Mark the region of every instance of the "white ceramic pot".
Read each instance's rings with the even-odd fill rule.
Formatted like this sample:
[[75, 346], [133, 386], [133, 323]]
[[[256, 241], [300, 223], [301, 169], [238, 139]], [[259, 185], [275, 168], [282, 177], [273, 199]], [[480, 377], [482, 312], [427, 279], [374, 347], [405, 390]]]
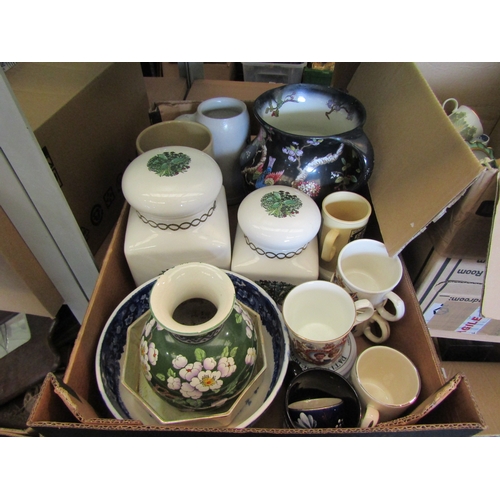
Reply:
[[175, 120], [183, 120], [194, 121], [204, 125], [209, 129], [212, 135], [214, 156], [221, 169], [228, 202], [231, 205], [239, 203], [245, 195], [244, 182], [239, 163], [240, 155], [246, 145], [250, 135], [250, 117], [245, 103], [237, 99], [226, 97], [216, 97], [202, 102], [195, 113], [182, 115]]
[[274, 295], [271, 289], [273, 283], [282, 283], [286, 290], [287, 285], [295, 285], [318, 278], [319, 264], [317, 236], [321, 223], [321, 214], [317, 205], [309, 196], [294, 188], [286, 186], [275, 185], [262, 188], [251, 193], [241, 203], [238, 210], [238, 222], [231, 266], [231, 270], [258, 282], [269, 294]]
[[140, 155], [127, 167], [122, 180], [122, 187], [125, 198], [131, 206], [127, 226], [124, 249], [127, 261], [137, 286], [179, 264], [196, 261], [203, 262], [222, 268], [228, 268], [231, 260], [231, 244], [227, 206], [220, 168], [210, 156], [194, 148], [171, 146], [148, 151]]

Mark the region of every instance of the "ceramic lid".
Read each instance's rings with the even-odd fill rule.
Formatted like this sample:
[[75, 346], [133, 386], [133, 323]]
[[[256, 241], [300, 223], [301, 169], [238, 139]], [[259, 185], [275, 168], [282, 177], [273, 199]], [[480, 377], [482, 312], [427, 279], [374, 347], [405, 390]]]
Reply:
[[294, 188], [282, 185], [274, 185], [257, 189], [245, 197], [238, 210], [238, 223], [245, 236], [254, 244], [267, 251], [292, 252], [297, 250], [311, 241], [318, 233], [321, 223], [321, 212], [314, 200], [302, 192]]
[[150, 150], [140, 155], [130, 163], [124, 173], [122, 181], [122, 188], [125, 198], [131, 206], [141, 213], [146, 213], [156, 217], [184, 218], [193, 215], [204, 209], [215, 200], [220, 191], [222, 184], [222, 173], [217, 163], [207, 154], [194, 148], [179, 146], [170, 146]]

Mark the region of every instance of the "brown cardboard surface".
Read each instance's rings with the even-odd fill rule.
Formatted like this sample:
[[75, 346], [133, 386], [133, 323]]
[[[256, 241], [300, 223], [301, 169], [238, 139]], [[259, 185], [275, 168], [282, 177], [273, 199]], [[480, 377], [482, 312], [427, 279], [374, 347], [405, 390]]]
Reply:
[[0, 257], [0, 310], [16, 312], [23, 312], [29, 314], [54, 318], [63, 303], [63, 299], [55, 287], [2, 208], [0, 207]]
[[427, 231], [437, 252], [446, 257], [470, 259], [487, 257], [491, 234], [494, 207], [496, 202], [498, 169], [486, 166], [475, 181], [468, 189], [466, 193], [437, 221], [429, 225]]
[[154, 107], [154, 103], [165, 101], [172, 101], [183, 100], [187, 92], [187, 84], [185, 79], [180, 77], [145, 77], [144, 79], [150, 108]]
[[226, 81], [222, 80], [208, 80], [195, 80], [190, 89], [186, 98], [187, 100], [200, 101], [215, 97], [229, 97], [252, 102], [259, 96], [267, 90], [281, 86], [283, 84], [278, 84], [254, 82]]
[[204, 77], [205, 79], [216, 80], [227, 80], [231, 81], [235, 78], [236, 70], [234, 62], [205, 62], [203, 65]]
[[138, 134], [149, 125], [148, 103], [144, 81], [139, 63], [19, 63], [6, 73], [7, 78], [60, 186], [92, 252], [97, 251], [117, 220], [124, 200], [121, 191], [121, 175], [132, 159], [136, 157], [135, 141]]
[[373, 145], [375, 153], [375, 166], [369, 183], [370, 191], [384, 241], [391, 255], [397, 254], [432, 221], [457, 199], [481, 172], [482, 168], [469, 148], [455, 130], [431, 89], [414, 64], [410, 63], [361, 63], [354, 74], [349, 87], [349, 92], [364, 104], [367, 114], [365, 131]]
[[[204, 79], [215, 80], [233, 80], [235, 77], [236, 70], [234, 62], [203, 62], [203, 73]], [[178, 63], [170, 62], [162, 62], [163, 77], [179, 77], [180, 73]]]
[[[395, 435], [399, 436], [472, 435], [484, 429], [484, 422], [466, 379], [462, 380], [453, 392], [436, 408], [415, 425], [366, 429], [292, 430], [283, 428], [283, 388], [265, 414], [249, 429], [206, 430], [188, 429], [173, 429], [139, 426], [134, 421], [123, 421], [111, 419], [98, 390], [94, 369], [96, 348], [104, 325], [120, 301], [135, 288], [123, 254], [123, 244], [128, 206], [124, 207], [115, 231], [85, 318], [79, 333], [64, 380], [69, 387], [84, 400], [88, 402], [103, 421], [79, 421], [54, 391], [50, 380], [46, 380], [37, 403], [27, 423], [45, 435], [95, 435], [100, 433], [118, 435], [183, 435], [187, 434], [210, 435], [369, 435], [380, 436]], [[418, 403], [423, 402], [443, 385], [445, 381], [438, 356], [428, 332], [409, 276], [406, 270], [403, 279], [396, 291], [405, 301], [407, 310], [404, 318], [395, 324], [388, 345], [401, 350], [414, 361], [422, 377], [422, 390]], [[380, 68], [371, 68], [369, 63], [367, 71], [363, 70], [365, 87], [370, 87], [373, 81], [370, 77], [378, 78], [377, 86], [384, 91], [384, 83], [398, 81], [409, 88], [413, 88], [411, 75], [416, 75], [413, 66], [399, 70], [399, 65], [387, 65], [388, 73], [384, 76]], [[410, 150], [417, 151], [420, 142], [396, 132], [396, 136], [401, 139], [397, 157], [402, 158], [407, 166], [415, 163], [405, 159], [403, 144], [409, 142]], [[399, 164], [391, 159], [390, 143], [379, 134], [377, 139], [382, 155], [394, 169]], [[396, 118], [398, 113], [385, 111], [382, 104], [372, 95], [375, 105], [385, 119]], [[169, 108], [169, 116], [193, 111], [187, 109], [176, 109], [174, 105]], [[200, 100], [217, 95], [228, 95], [220, 88], [211, 90], [218, 93], [199, 96]], [[368, 341], [357, 339], [358, 351], [368, 347]], [[184, 102], [181, 107], [192, 109], [196, 102]], [[386, 91], [382, 93], [392, 104], [391, 93]], [[380, 122], [377, 117], [376, 123], [393, 123], [385, 120]], [[420, 108], [415, 101], [410, 108]], [[403, 187], [409, 188], [407, 180], [402, 183]], [[370, 95], [369, 89], [364, 88], [363, 93]], [[407, 129], [411, 120], [404, 120]], [[392, 210], [398, 214], [403, 210]], [[441, 124], [446, 128], [446, 120]], [[396, 120], [393, 130], [397, 128]]]
[[500, 114], [500, 96], [498, 89], [500, 82], [500, 62], [420, 62], [416, 64], [438, 99], [441, 103], [450, 97], [458, 99], [459, 104], [469, 106], [476, 111], [481, 120], [485, 132], [491, 136], [491, 145], [498, 147], [499, 129], [495, 130]]
[[500, 400], [499, 396], [500, 392], [500, 363], [473, 362], [453, 361], [443, 361], [442, 365], [448, 376], [457, 372], [462, 373], [466, 376], [475, 397], [476, 402], [483, 417], [486, 425], [485, 429], [480, 432], [477, 436], [485, 436], [500, 435]]
[[[88, 402], [102, 421], [95, 418], [82, 422], [81, 415], [77, 418], [54, 390], [51, 380], [46, 379], [37, 403], [28, 420], [28, 425], [44, 435], [83, 435], [100, 433], [118, 435], [140, 434], [177, 435], [226, 435], [314, 435], [472, 435], [483, 429], [482, 418], [466, 383], [461, 383], [457, 388], [441, 405], [415, 425], [366, 429], [291, 430], [283, 428], [283, 408], [284, 386], [264, 415], [250, 429], [226, 429], [222, 430], [150, 427], [139, 425], [134, 421], [123, 421], [111, 419], [99, 393], [94, 371], [96, 348], [104, 325], [120, 301], [135, 288], [123, 252], [123, 245], [128, 209], [125, 205], [115, 231], [85, 318], [79, 333], [63, 382], [82, 400]], [[425, 326], [409, 277], [406, 272], [396, 291], [403, 299], [408, 307], [404, 318], [395, 324], [388, 345], [400, 350], [412, 359], [419, 370], [422, 380], [422, 391], [419, 400], [423, 401], [444, 384], [444, 377], [440, 370], [438, 357]], [[367, 341], [359, 339], [358, 347], [360, 351], [369, 345]]]

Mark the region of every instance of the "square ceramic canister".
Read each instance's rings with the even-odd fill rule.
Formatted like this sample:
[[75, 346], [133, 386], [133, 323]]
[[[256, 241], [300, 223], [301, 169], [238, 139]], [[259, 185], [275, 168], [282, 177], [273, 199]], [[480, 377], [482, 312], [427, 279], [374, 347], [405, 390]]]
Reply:
[[319, 264], [317, 234], [321, 224], [321, 213], [317, 205], [309, 196], [294, 188], [281, 185], [273, 185], [260, 188], [247, 195], [241, 203], [238, 210], [238, 220], [232, 257], [231, 270], [248, 278], [260, 285], [279, 304], [290, 289], [301, 283], [318, 279]]
[[150, 150], [140, 155], [130, 163], [123, 175], [122, 187], [125, 198], [131, 206], [127, 224], [124, 247], [125, 256], [136, 285], [140, 285], [172, 267], [189, 262], [203, 262], [227, 270], [231, 261], [231, 244], [228, 213], [225, 191], [222, 182], [222, 173], [217, 163], [208, 154], [193, 148], [182, 146], [169, 146]]

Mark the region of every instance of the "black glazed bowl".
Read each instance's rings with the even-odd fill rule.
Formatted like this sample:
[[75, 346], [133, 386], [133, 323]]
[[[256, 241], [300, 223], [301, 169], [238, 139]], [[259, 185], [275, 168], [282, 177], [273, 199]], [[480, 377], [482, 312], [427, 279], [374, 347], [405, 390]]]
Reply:
[[288, 405], [300, 401], [321, 398], [338, 398], [343, 400], [344, 404], [343, 428], [349, 427], [354, 428], [359, 427], [362, 415], [362, 410], [359, 398], [355, 390], [349, 382], [342, 376], [332, 371], [319, 368], [314, 368], [302, 372], [295, 376], [291, 381], [287, 389], [285, 397], [285, 413], [286, 425], [290, 428], [301, 427], [293, 424], [289, 412]]

